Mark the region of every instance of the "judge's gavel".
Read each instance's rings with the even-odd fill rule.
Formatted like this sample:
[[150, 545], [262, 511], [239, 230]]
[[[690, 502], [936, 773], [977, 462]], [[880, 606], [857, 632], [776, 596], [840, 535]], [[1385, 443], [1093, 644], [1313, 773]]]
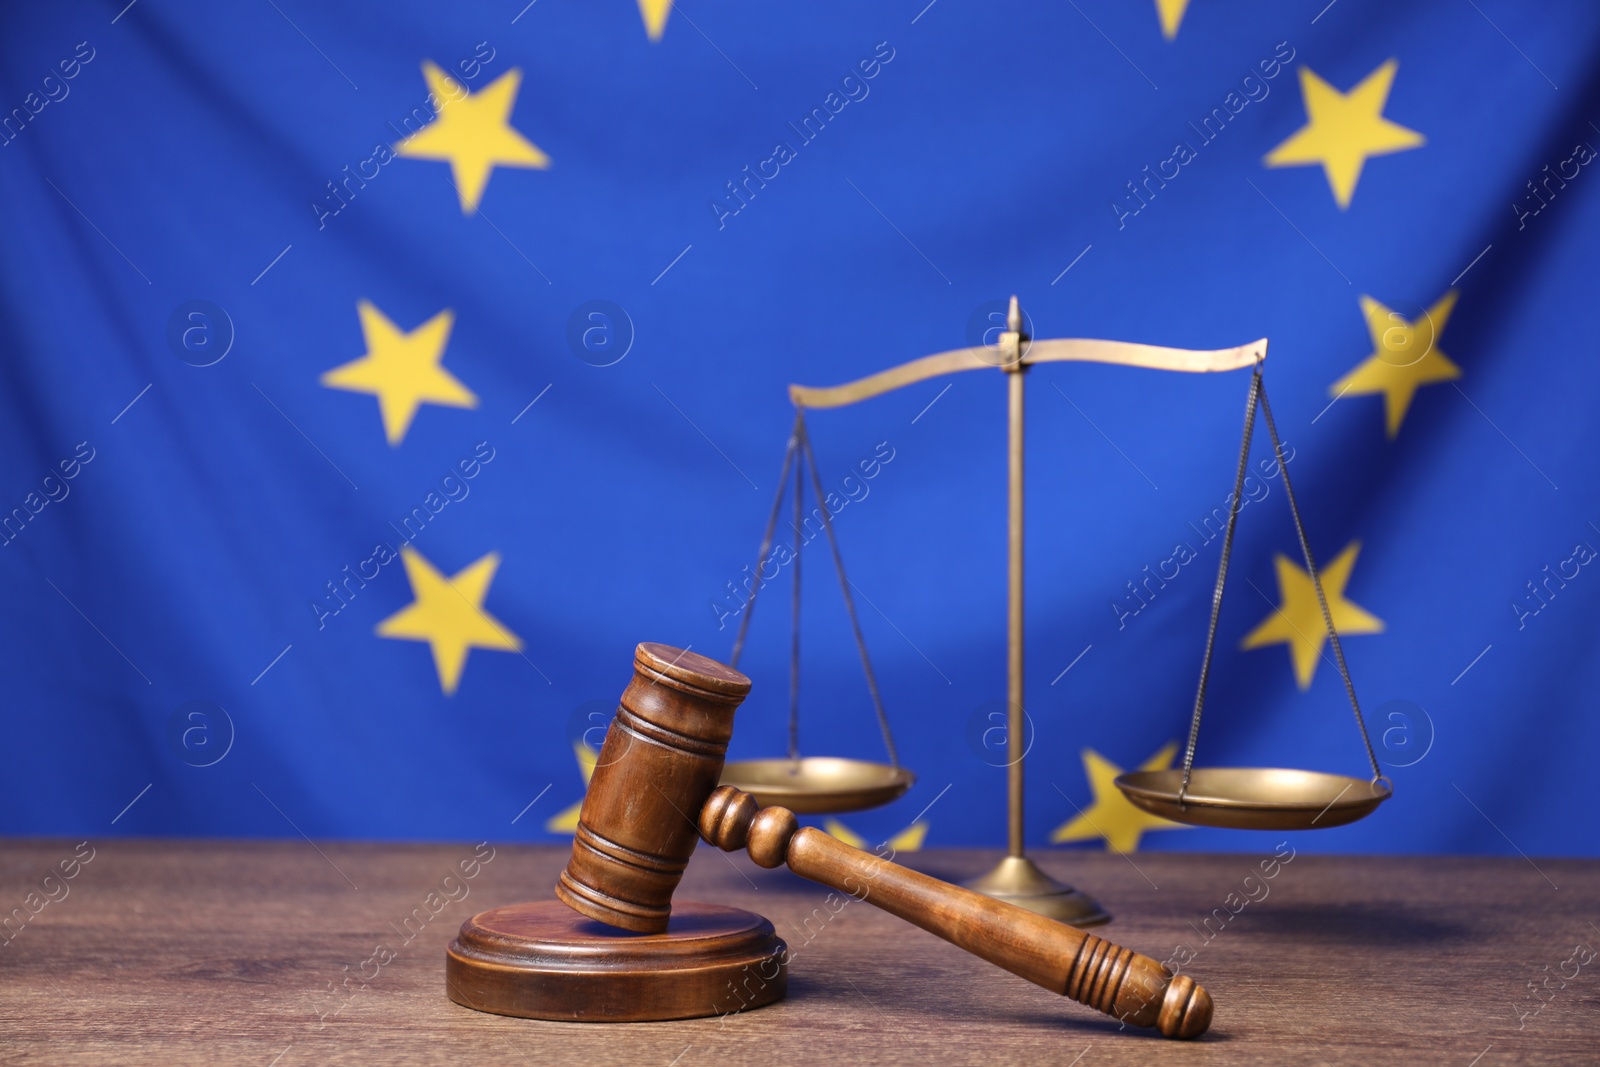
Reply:
[[700, 837], [727, 851], [746, 849], [757, 864], [770, 869], [786, 863], [795, 873], [871, 903], [1013, 973], [1134, 1026], [1155, 1027], [1166, 1037], [1193, 1038], [1207, 1030], [1214, 1010], [1210, 995], [1186, 975], [1175, 976], [1156, 960], [1026, 910], [938, 880], [851, 847], [815, 828], [800, 828], [795, 813], [780, 807], [759, 808], [753, 796], [718, 784], [735, 712], [751, 685], [738, 671], [691, 652], [646, 642], [636, 649], [635, 672], [608, 732], [583, 803], [572, 856], [555, 889], [560, 900], [592, 919], [641, 934], [667, 930], [673, 892]]

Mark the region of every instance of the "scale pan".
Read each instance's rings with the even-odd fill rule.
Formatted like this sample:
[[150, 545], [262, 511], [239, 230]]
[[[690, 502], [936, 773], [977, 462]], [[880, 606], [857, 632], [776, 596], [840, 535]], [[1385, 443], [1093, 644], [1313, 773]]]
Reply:
[[1132, 772], [1119, 776], [1114, 783], [1136, 807], [1179, 823], [1226, 828], [1275, 830], [1322, 829], [1350, 823], [1365, 817], [1393, 793], [1387, 779], [1377, 781], [1312, 771], [1269, 768], [1194, 768], [1182, 803], [1178, 800], [1183, 778], [1182, 768]]
[[867, 761], [830, 757], [806, 757], [800, 759], [778, 758], [732, 762], [725, 766], [720, 784], [734, 786], [752, 795], [761, 806], [783, 806], [799, 814], [829, 814], [849, 812], [882, 806], [898, 798], [915, 782], [915, 776], [906, 769]]

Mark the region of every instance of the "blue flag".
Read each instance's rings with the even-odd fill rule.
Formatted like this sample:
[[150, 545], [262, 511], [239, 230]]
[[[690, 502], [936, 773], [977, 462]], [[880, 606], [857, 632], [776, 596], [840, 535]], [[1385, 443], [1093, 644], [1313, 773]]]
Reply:
[[[1029, 334], [1215, 350], [1269, 338], [1264, 372], [1284, 459], [1258, 427], [1247, 463], [1195, 765], [1296, 767], [1372, 776], [1288, 505], [1291, 483], [1378, 764], [1395, 796], [1366, 821], [1295, 839], [1306, 850], [1595, 854], [1600, 833], [1582, 817], [1600, 732], [1589, 703], [1600, 682], [1600, 436], [1593, 286], [1600, 10], [1573, 1], [1528, 20], [1512, 5], [1080, 0], [1067, 5], [927, 3], [760, 9], [725, 3], [216, 4], [120, 1], [12, 11], [0, 43], [0, 301], [0, 566], [9, 600], [0, 635], [7, 690], [0, 832], [563, 840], [638, 641], [661, 641], [725, 660], [748, 620], [740, 663], [755, 685], [737, 720], [734, 759], [789, 751], [791, 618], [800, 620], [797, 741], [802, 754], [888, 760], [841, 589], [850, 594], [910, 791], [889, 806], [823, 821], [845, 840], [898, 847], [1000, 845], [1005, 827], [1008, 376], [991, 368], [924, 379], [855, 404], [806, 412], [822, 501], [782, 502], [772, 559], [756, 559], [796, 414], [787, 387], [834, 387], [930, 354], [994, 342], [1015, 293]], [[1138, 812], [1111, 784], [1119, 772], [1182, 761], [1234, 482], [1249, 370], [1197, 375], [1069, 361], [1026, 374], [1026, 838], [1031, 848], [1269, 850], [1278, 839], [1170, 824]], [[837, 534], [842, 585], [819, 516]]]

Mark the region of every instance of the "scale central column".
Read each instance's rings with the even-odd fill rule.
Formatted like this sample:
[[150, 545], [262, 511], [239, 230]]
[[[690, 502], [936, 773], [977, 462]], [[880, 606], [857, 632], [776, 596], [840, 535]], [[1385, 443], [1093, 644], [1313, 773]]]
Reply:
[[1055, 881], [1026, 858], [1024, 842], [1024, 762], [1027, 746], [1024, 695], [1024, 573], [1024, 410], [1027, 336], [1016, 297], [1011, 297], [1006, 330], [1000, 337], [1001, 368], [1008, 375], [1008, 568], [1007, 689], [1007, 769], [1008, 855], [995, 869], [966, 885], [977, 891], [1071, 925], [1086, 926], [1107, 922], [1111, 917], [1094, 899], [1071, 887]]
[[1024, 761], [1026, 749], [1026, 722], [1024, 712], [1024, 430], [1025, 367], [1019, 361], [1008, 369], [1008, 523], [1007, 737], [1008, 777], [1008, 857], [1019, 858], [1024, 856]]

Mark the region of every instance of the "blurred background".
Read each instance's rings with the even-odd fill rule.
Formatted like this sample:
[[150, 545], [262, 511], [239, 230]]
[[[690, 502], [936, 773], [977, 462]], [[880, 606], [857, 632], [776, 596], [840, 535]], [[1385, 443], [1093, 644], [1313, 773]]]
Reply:
[[[787, 384], [836, 385], [930, 353], [993, 341], [1014, 292], [1036, 337], [1097, 337], [1207, 350], [1271, 338], [1265, 375], [1296, 491], [1392, 800], [1365, 822], [1295, 839], [1305, 850], [1595, 855], [1600, 833], [1587, 819], [1600, 683], [1600, 433], [1594, 309], [1600, 10], [1584, 5], [1169, 0], [763, 5], [655, 0], [346, 4], [117, 1], [16, 8], [0, 33], [0, 539], [4, 834], [558, 840], [571, 829], [589, 755], [646, 639], [729, 656], [794, 415]], [[1155, 823], [1108, 786], [1115, 771], [1182, 759], [1233, 475], [1248, 374], [1186, 375], [1086, 364], [1039, 365], [1028, 380], [1028, 845], [1254, 851], [1266, 837]], [[1005, 376], [988, 370], [932, 380], [807, 420], [900, 758], [919, 781], [895, 804], [828, 823], [840, 836], [906, 848], [1004, 844]], [[1366, 758], [1307, 583], [1280, 472], [1257, 432], [1196, 763], [1287, 766], [1366, 775]], [[885, 758], [825, 541], [805, 552], [799, 745], [806, 754]], [[742, 663], [756, 687], [738, 717], [734, 757], [779, 756], [788, 745], [790, 570], [763, 588]]]

